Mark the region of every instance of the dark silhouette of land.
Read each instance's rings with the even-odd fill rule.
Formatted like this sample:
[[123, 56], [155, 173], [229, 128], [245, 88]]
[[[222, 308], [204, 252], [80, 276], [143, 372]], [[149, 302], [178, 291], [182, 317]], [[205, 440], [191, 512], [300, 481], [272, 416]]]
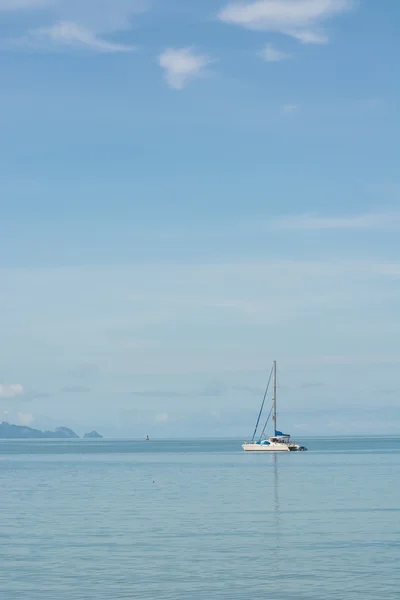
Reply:
[[92, 432], [84, 434], [83, 438], [88, 439], [101, 439], [104, 437], [101, 435], [96, 431], [92, 431]]
[[[54, 430], [56, 431], [43, 431], [24, 426], [20, 426], [12, 424], [3, 421], [0, 425], [0, 439], [79, 439], [79, 436], [72, 430], [66, 427], [59, 427]], [[103, 437], [94, 431], [88, 434], [85, 434], [84, 438], [95, 438], [99, 439]]]

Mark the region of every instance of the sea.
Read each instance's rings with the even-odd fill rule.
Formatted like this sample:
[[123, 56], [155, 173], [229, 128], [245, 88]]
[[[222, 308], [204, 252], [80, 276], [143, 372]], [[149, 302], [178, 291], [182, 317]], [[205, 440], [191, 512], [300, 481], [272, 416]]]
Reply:
[[164, 440], [136, 441], [114, 440], [0, 440], [0, 597], [5, 600], [244, 600], [367, 600], [400, 599], [400, 437], [302, 438], [309, 449], [308, 453], [252, 454], [242, 452], [240, 440]]

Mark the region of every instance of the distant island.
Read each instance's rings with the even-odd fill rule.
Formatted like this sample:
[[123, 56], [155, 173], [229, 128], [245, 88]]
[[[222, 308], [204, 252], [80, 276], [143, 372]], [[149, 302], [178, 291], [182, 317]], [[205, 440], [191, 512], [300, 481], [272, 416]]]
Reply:
[[[24, 426], [13, 425], [7, 422], [2, 422], [0, 425], [0, 439], [79, 439], [79, 436], [71, 429], [64, 427], [59, 427], [54, 430], [56, 431], [43, 431]], [[83, 437], [98, 438], [102, 438], [102, 436], [94, 431], [89, 434], [87, 434]]]
[[84, 434], [83, 438], [88, 439], [101, 439], [104, 437], [101, 435], [96, 431], [92, 431], [92, 432]]

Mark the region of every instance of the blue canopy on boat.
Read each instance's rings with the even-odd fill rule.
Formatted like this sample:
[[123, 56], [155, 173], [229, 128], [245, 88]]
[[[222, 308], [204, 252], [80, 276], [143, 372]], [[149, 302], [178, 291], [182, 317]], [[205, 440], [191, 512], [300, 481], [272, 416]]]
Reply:
[[275, 436], [278, 437], [290, 437], [290, 435], [289, 434], [285, 434], [280, 431], [275, 430]]

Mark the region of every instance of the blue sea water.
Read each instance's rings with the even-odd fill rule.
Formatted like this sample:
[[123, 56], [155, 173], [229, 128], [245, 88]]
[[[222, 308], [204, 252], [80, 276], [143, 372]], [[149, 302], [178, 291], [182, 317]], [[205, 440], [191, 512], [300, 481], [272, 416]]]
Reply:
[[308, 439], [308, 453], [245, 454], [236, 440], [170, 441], [0, 441], [0, 590], [3, 600], [117, 600], [121, 599], [178, 600], [250, 599], [255, 600], [358, 600], [396, 599], [400, 597], [400, 437], [345, 439]]

